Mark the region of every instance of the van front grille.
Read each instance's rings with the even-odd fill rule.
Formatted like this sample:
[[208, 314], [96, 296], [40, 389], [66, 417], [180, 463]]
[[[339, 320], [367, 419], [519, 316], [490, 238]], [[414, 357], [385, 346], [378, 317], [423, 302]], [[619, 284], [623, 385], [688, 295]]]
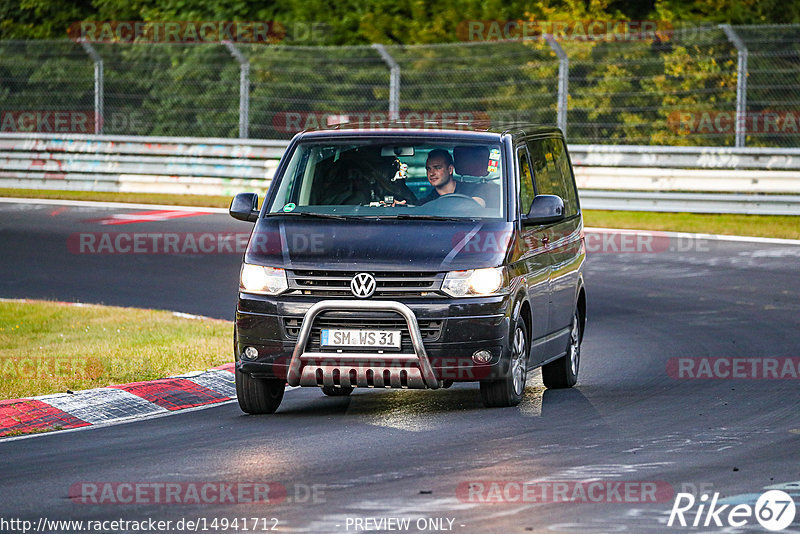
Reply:
[[[440, 290], [445, 273], [435, 272], [370, 272], [376, 279], [376, 289], [372, 297], [388, 298], [393, 297], [442, 297]], [[353, 297], [350, 286], [353, 277], [361, 271], [303, 270], [287, 270], [289, 289], [304, 295], [309, 295], [329, 297]]]

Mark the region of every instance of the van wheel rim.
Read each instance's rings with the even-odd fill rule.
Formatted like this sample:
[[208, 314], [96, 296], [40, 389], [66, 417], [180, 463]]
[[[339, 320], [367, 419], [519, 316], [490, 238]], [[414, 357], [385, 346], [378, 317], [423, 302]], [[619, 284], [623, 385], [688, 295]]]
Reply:
[[526, 346], [525, 336], [521, 327], [515, 330], [512, 348], [512, 377], [514, 390], [516, 395], [521, 395], [524, 389], [525, 379], [525, 366], [524, 357], [526, 353]]
[[569, 353], [571, 371], [573, 376], [577, 376], [579, 363], [579, 351], [580, 339], [578, 314], [576, 314], [573, 318], [572, 326], [570, 336], [570, 346]]

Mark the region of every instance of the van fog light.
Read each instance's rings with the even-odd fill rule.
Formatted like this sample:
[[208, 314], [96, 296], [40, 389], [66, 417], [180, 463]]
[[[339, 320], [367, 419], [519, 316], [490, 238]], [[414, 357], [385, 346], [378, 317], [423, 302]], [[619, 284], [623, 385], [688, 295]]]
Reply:
[[473, 361], [480, 364], [485, 364], [491, 362], [492, 356], [490, 352], [486, 350], [477, 350], [472, 356]]
[[257, 359], [258, 355], [258, 350], [254, 347], [249, 346], [251, 347], [246, 347], [243, 353], [243, 358], [249, 360], [253, 360]]

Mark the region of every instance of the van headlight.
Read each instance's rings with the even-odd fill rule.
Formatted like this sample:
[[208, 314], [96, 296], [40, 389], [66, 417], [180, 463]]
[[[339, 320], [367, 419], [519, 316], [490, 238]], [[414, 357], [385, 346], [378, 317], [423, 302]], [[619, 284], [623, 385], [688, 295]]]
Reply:
[[240, 275], [240, 283], [239, 288], [241, 292], [268, 295], [277, 295], [288, 289], [288, 283], [284, 269], [250, 264], [242, 264]]
[[501, 267], [459, 271], [451, 271], [447, 273], [443, 282], [442, 291], [453, 297], [484, 296], [501, 293], [506, 289], [504, 269]]

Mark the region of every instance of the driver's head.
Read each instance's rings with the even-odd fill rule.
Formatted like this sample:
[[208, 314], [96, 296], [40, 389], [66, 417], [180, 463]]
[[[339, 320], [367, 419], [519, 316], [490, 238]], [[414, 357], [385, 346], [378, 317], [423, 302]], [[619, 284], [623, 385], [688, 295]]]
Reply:
[[452, 157], [448, 151], [443, 149], [434, 149], [428, 155], [426, 165], [427, 177], [432, 186], [438, 188], [443, 186], [450, 182], [454, 169]]

